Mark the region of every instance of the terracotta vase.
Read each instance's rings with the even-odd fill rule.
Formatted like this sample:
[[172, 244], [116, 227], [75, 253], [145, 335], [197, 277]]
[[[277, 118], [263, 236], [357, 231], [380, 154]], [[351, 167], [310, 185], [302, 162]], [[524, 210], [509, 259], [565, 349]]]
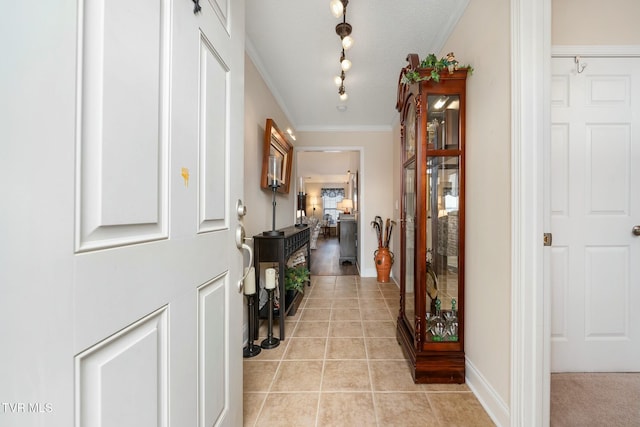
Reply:
[[392, 252], [388, 248], [384, 247], [379, 247], [374, 253], [374, 262], [376, 267], [377, 273], [377, 281], [383, 283], [390, 282], [390, 276], [391, 266], [393, 265], [394, 257]]

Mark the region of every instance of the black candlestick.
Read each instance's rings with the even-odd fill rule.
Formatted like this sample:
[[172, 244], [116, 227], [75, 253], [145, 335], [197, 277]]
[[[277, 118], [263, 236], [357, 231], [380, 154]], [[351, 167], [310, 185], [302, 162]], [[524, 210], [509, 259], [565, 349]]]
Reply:
[[274, 306], [273, 301], [273, 297], [274, 289], [267, 289], [268, 295], [268, 334], [267, 338], [262, 341], [261, 346], [262, 348], [269, 349], [274, 348], [278, 346], [280, 341], [278, 338], [273, 337], [273, 310]]
[[301, 212], [300, 213], [299, 223], [295, 223], [295, 227], [304, 227], [307, 225], [302, 223], [302, 212], [306, 213], [306, 194], [300, 192], [297, 197], [297, 212]]
[[275, 229], [276, 217], [276, 193], [279, 186], [276, 180], [270, 186], [272, 189], [273, 194], [272, 199], [272, 230], [263, 232], [263, 236], [277, 236], [284, 235], [284, 232]]
[[248, 303], [248, 318], [249, 322], [248, 341], [248, 345], [243, 350], [243, 357], [247, 358], [257, 356], [261, 351], [261, 347], [254, 345], [254, 337], [255, 331], [253, 330], [255, 326], [255, 311], [254, 304], [257, 293], [256, 295], [255, 293], [251, 295], [246, 295]]

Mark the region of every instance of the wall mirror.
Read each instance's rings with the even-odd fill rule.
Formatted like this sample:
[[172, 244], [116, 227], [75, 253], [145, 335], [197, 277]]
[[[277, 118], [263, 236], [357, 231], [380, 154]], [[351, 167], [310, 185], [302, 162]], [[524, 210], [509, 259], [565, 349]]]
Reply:
[[268, 174], [268, 167], [269, 156], [275, 156], [280, 166], [278, 180], [280, 184], [277, 191], [281, 193], [289, 193], [292, 162], [293, 146], [287, 140], [285, 135], [277, 126], [273, 119], [268, 118], [266, 122], [264, 138], [261, 183], [261, 189], [269, 189]]

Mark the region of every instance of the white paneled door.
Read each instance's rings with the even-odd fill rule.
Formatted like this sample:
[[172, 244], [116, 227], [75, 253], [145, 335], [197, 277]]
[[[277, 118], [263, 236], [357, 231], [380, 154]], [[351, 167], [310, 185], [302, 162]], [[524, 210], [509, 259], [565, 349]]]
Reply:
[[18, 4], [4, 12], [0, 26], [12, 41], [2, 65], [1, 150], [0, 170], [16, 180], [3, 179], [0, 266], [0, 324], [2, 328], [0, 359], [0, 426], [148, 427], [242, 425], [242, 295], [239, 289], [243, 256], [235, 242], [236, 229], [243, 222], [236, 204], [243, 191], [244, 31], [244, 1], [233, 0], [97, 0], [55, 1]]
[[551, 225], [553, 237], [551, 252], [551, 269], [552, 345], [551, 368], [554, 372], [577, 371], [640, 371], [640, 243], [640, 235], [636, 235], [633, 228], [640, 225], [640, 58], [582, 58], [579, 65], [573, 58], [554, 58], [552, 62], [552, 134], [550, 150], [551, 192]]

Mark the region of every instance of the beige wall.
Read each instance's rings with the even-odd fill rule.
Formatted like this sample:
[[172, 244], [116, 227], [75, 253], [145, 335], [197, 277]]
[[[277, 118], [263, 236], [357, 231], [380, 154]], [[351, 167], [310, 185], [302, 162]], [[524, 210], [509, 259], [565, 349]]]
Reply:
[[453, 51], [461, 64], [471, 64], [475, 70], [467, 81], [466, 146], [466, 237], [465, 260], [465, 355], [508, 407], [510, 398], [510, 260], [511, 256], [510, 233], [510, 41], [510, 0], [484, 0], [470, 2], [465, 13], [439, 55]]
[[604, 2], [597, 0], [552, 0], [552, 44], [557, 45], [640, 45], [640, 0], [611, 0]]
[[359, 224], [359, 233], [360, 251], [358, 259], [361, 275], [365, 277], [375, 277], [376, 273], [373, 261], [373, 253], [377, 247], [376, 232], [370, 227], [370, 223], [376, 215], [393, 218], [393, 185], [394, 181], [392, 155], [392, 138], [390, 130], [381, 132], [298, 132], [296, 147], [333, 147], [362, 149], [362, 159], [359, 172], [359, 193], [360, 201]]
[[[392, 271], [391, 275], [398, 285], [400, 284], [400, 276], [401, 260], [400, 256], [401, 234], [401, 225], [399, 220], [401, 217], [400, 205], [401, 197], [401, 185], [402, 168], [401, 164], [402, 158], [399, 112], [392, 130], [392, 137], [393, 173], [393, 217], [397, 221], [391, 241], [391, 247], [395, 248], [395, 253], [397, 253], [396, 260], [392, 266]], [[398, 74], [402, 67], [407, 64], [399, 64], [398, 69]]]
[[[247, 207], [247, 214], [244, 221], [247, 236], [252, 236], [272, 228], [272, 192], [260, 188], [262, 168], [263, 142], [266, 118], [272, 118], [283, 133], [291, 125], [285, 114], [279, 106], [249, 57], [245, 55], [245, 117], [244, 202]], [[285, 195], [278, 193], [276, 197], [276, 228], [280, 228], [294, 224], [295, 217], [295, 181], [296, 174], [294, 169], [291, 175], [292, 181], [289, 194]]]

